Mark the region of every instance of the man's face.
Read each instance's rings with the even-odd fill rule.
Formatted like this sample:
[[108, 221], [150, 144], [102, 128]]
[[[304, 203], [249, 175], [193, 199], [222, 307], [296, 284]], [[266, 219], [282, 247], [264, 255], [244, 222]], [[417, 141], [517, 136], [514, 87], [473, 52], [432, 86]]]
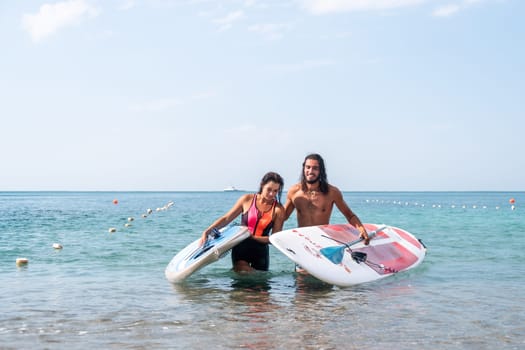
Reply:
[[312, 159], [308, 159], [305, 161], [304, 170], [303, 168], [305, 178], [307, 183], [312, 184], [318, 181], [320, 173], [319, 161]]

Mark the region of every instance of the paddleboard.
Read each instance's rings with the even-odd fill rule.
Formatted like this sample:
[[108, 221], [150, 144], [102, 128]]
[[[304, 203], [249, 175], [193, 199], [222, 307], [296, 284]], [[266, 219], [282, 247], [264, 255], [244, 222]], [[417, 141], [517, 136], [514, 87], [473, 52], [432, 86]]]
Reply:
[[229, 250], [251, 235], [246, 226], [242, 226], [232, 225], [216, 231], [215, 234], [209, 236], [205, 244], [201, 246], [200, 238], [191, 243], [174, 256], [165, 269], [165, 275], [169, 282], [176, 283], [182, 281], [198, 270], [213, 262], [218, 260], [227, 254]]
[[[367, 247], [359, 237], [359, 231], [350, 224], [336, 224], [296, 228], [275, 233], [270, 236], [270, 242], [280, 251], [310, 274], [327, 283], [343, 287], [374, 281], [418, 266], [423, 260], [426, 254], [426, 247], [414, 235], [400, 228], [389, 226], [373, 224], [363, 224], [369, 233], [378, 230], [372, 237]], [[338, 250], [341, 254], [340, 259], [334, 258], [331, 253]], [[348, 247], [341, 243], [353, 243]]]

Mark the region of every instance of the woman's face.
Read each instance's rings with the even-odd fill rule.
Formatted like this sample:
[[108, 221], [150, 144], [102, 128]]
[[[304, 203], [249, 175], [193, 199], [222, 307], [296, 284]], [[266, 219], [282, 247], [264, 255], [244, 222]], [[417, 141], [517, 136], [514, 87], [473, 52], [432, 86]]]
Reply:
[[279, 192], [280, 190], [280, 184], [277, 183], [272, 181], [270, 181], [263, 185], [261, 194], [264, 199], [269, 200], [274, 200]]

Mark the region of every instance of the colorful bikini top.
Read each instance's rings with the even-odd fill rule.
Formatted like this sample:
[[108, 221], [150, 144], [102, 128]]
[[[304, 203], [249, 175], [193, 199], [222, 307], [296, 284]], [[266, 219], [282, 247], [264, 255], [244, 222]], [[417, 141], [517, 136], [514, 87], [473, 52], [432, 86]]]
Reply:
[[255, 193], [250, 207], [246, 213], [242, 213], [241, 220], [241, 224], [247, 226], [250, 232], [255, 236], [269, 236], [270, 231], [273, 226], [273, 219], [276, 203], [275, 199], [271, 207], [268, 211], [264, 212], [259, 211], [256, 206], [256, 200], [257, 196]]

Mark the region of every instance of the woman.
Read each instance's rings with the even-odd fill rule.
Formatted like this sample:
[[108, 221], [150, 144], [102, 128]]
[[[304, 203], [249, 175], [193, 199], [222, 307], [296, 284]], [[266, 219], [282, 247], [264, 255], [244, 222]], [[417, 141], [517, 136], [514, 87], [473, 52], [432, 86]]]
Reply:
[[247, 226], [252, 235], [249, 238], [243, 241], [232, 249], [232, 260], [234, 272], [250, 272], [256, 270], [260, 270], [267, 271], [269, 267], [269, 240], [270, 232], [277, 232], [282, 230], [284, 219], [284, 209], [280, 201], [284, 183], [282, 177], [278, 174], [274, 172], [268, 172], [263, 176], [258, 193], [254, 194], [246, 194], [240, 197], [232, 208], [223, 216], [218, 219], [203, 232], [201, 240], [202, 244], [206, 241], [207, 237], [214, 228], [219, 229], [227, 225], [241, 214], [241, 225]]

